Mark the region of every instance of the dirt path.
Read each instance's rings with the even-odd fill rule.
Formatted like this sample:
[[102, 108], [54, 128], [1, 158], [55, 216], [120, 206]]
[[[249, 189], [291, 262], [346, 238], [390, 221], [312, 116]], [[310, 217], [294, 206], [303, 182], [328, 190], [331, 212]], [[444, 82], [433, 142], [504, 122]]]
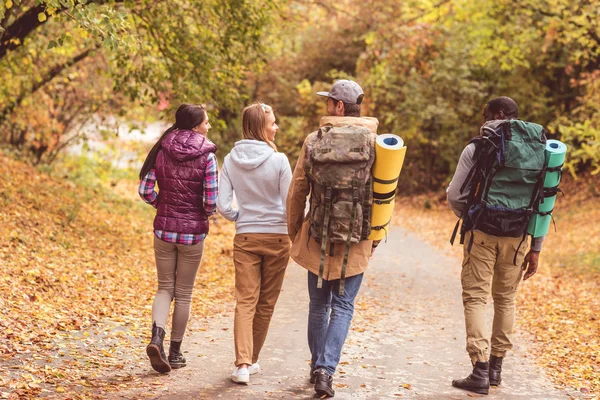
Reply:
[[[358, 299], [355, 317], [334, 382], [336, 386], [336, 399], [372, 399], [395, 398], [424, 399], [468, 399], [474, 397], [485, 397], [491, 399], [568, 399], [569, 395], [554, 388], [527, 354], [527, 339], [519, 334], [514, 351], [506, 358], [501, 388], [491, 390], [490, 396], [479, 396], [452, 388], [450, 380], [468, 375], [470, 363], [465, 350], [464, 326], [459, 277], [460, 260], [448, 257], [415, 236], [402, 230], [394, 230], [386, 243], [382, 244], [373, 258]], [[313, 392], [308, 380], [309, 351], [306, 342], [308, 298], [306, 287], [306, 271], [291, 262], [260, 362], [263, 372], [252, 377], [250, 386], [236, 385], [229, 380], [233, 365], [232, 313], [204, 321], [195, 321], [184, 343], [189, 366], [167, 376], [156, 386], [154, 373], [149, 370], [131, 371], [149, 383], [145, 390], [119, 394], [123, 397], [137, 398], [142, 396], [170, 399], [303, 399], [312, 397]], [[142, 348], [139, 357], [145, 357]]]

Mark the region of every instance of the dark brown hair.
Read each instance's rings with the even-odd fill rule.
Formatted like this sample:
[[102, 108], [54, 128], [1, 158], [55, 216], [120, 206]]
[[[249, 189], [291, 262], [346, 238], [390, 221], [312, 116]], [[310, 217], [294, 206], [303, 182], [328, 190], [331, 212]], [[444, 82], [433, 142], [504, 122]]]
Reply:
[[164, 132], [152, 148], [148, 154], [140, 171], [139, 179], [143, 179], [151, 169], [155, 168], [156, 158], [161, 146], [162, 141], [172, 132], [176, 130], [191, 130], [206, 120], [206, 110], [204, 105], [183, 104], [179, 106], [176, 112], [175, 119], [175, 123]]
[[495, 98], [489, 101], [486, 105], [491, 115], [498, 114], [501, 110], [507, 118], [512, 119], [518, 119], [518, 106], [516, 102], [511, 98], [506, 96], [501, 97]]
[[[343, 101], [332, 98], [333, 102], [334, 100], [334, 104], [336, 107], [338, 102], [342, 102], [344, 105], [344, 116], [353, 117], [360, 117], [361, 115], [361, 104], [354, 104], [343, 102]], [[361, 97], [361, 101], [362, 103], [362, 99]]]

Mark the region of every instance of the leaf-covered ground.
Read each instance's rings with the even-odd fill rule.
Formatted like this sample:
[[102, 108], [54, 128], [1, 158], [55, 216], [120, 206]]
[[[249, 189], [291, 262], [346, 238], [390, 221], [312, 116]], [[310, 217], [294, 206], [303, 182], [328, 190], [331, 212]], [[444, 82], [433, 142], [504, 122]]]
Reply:
[[[157, 286], [152, 243], [152, 222], [154, 210], [136, 197], [136, 182], [129, 182], [126, 196], [114, 194], [120, 187], [105, 190], [86, 188], [39, 173], [33, 168], [5, 156], [0, 152], [0, 373], [0, 398], [28, 398], [42, 396], [65, 398], [106, 398], [105, 392], [143, 383], [123, 370], [126, 359], [142, 362], [143, 346], [148, 337], [151, 320], [151, 303]], [[217, 313], [232, 305], [233, 276], [230, 256], [234, 226], [218, 218], [213, 218], [212, 224], [194, 294], [193, 313], [196, 319]]]
[[[517, 300], [517, 329], [528, 332], [531, 336], [538, 363], [542, 366], [558, 387], [575, 389], [594, 398], [600, 397], [600, 223], [600, 198], [595, 190], [595, 182], [590, 179], [582, 179], [576, 182], [568, 181], [563, 186], [567, 195], [556, 200], [555, 216], [557, 233], [552, 227], [544, 244], [537, 275], [521, 284]], [[447, 250], [457, 257], [462, 257], [462, 246], [457, 244], [450, 248], [449, 239], [457, 219], [447, 206], [444, 195], [436, 194], [402, 199], [397, 204], [395, 223], [416, 232], [427, 240]]]
[[[59, 398], [106, 398], [119, 389], [146, 388], [149, 396], [164, 383], [159, 376], [142, 379], [129, 371], [132, 364], [145, 364], [143, 349], [148, 338], [152, 298], [156, 287], [151, 226], [154, 210], [137, 199], [135, 182], [123, 182], [107, 190], [86, 188], [39, 173], [33, 168], [0, 154], [0, 321], [0, 398], [54, 397]], [[531, 333], [538, 361], [559, 386], [574, 388], [592, 396], [600, 394], [600, 325], [598, 318], [600, 307], [600, 234], [598, 202], [581, 183], [566, 189], [569, 195], [557, 201], [556, 216], [558, 233], [551, 232], [545, 246], [538, 275], [522, 285], [518, 298], [519, 328]], [[193, 310], [196, 321], [232, 307], [233, 273], [231, 263], [231, 242], [234, 226], [214, 217], [194, 295]], [[414, 231], [460, 257], [461, 247], [449, 248], [448, 238], [456, 220], [438, 195], [428, 200], [424, 197], [400, 200], [395, 223]]]

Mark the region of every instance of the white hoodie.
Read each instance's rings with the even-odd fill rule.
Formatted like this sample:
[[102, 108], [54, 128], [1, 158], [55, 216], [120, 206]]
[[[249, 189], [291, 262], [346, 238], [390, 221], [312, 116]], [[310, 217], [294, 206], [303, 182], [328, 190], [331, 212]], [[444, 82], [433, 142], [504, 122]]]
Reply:
[[[286, 212], [285, 208], [288, 191], [292, 176], [291, 169], [287, 157], [282, 153], [275, 152], [267, 143], [256, 140], [243, 140], [236, 142], [232, 150], [225, 158], [220, 177], [217, 204], [218, 211], [227, 219], [236, 222], [236, 233], [272, 233], [287, 234]], [[238, 209], [233, 207], [233, 191], [235, 195]]]

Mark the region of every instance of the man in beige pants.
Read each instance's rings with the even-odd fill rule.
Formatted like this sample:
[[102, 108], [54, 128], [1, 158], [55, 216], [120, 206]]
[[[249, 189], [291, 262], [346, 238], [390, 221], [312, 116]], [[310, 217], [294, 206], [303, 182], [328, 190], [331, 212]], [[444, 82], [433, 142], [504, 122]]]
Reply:
[[[511, 337], [515, 318], [515, 300], [519, 283], [524, 273], [523, 281], [536, 273], [539, 255], [544, 237], [534, 238], [531, 243], [530, 251], [524, 254], [527, 247], [526, 238], [522, 231], [515, 237], [490, 234], [495, 230], [492, 222], [480, 228], [476, 221], [474, 226], [464, 236], [464, 258], [462, 264], [461, 282], [467, 340], [466, 348], [474, 367], [472, 374], [465, 379], [455, 380], [451, 383], [456, 387], [482, 394], [488, 394], [490, 385], [497, 386], [501, 381], [501, 369], [504, 356], [512, 347]], [[459, 160], [455, 174], [447, 190], [448, 201], [451, 209], [460, 217], [466, 215], [466, 209], [472, 184], [472, 170], [476, 162], [476, 145], [473, 141], [464, 150]], [[485, 106], [484, 113], [485, 121], [501, 121], [518, 119], [518, 105], [509, 97], [501, 97], [492, 100]], [[491, 292], [493, 298], [494, 312], [491, 341], [488, 334], [485, 307]], [[509, 225], [499, 217], [489, 219], [497, 222], [499, 232]], [[463, 225], [472, 217], [470, 213]]]

